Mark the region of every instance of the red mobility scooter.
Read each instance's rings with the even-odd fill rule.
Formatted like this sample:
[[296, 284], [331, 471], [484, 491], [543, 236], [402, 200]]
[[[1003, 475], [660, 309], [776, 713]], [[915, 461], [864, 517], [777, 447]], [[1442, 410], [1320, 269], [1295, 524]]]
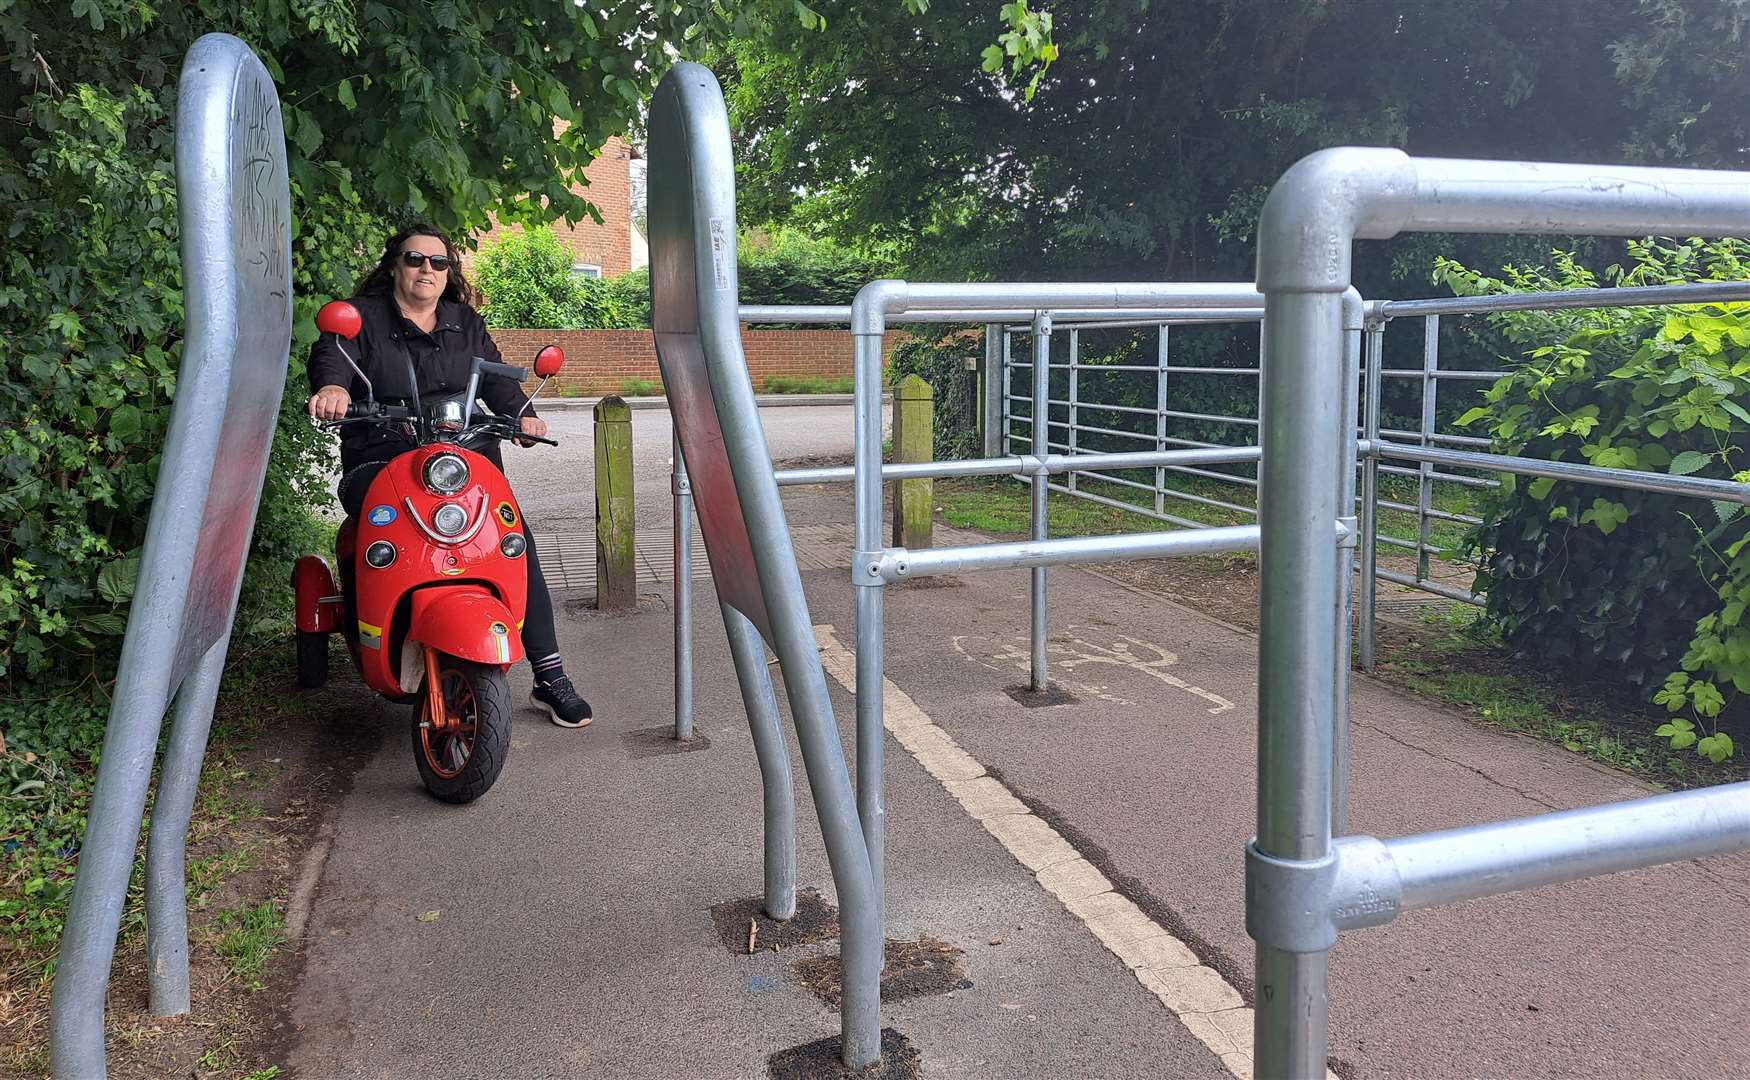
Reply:
[[[328, 675], [328, 634], [341, 632], [366, 685], [394, 701], [409, 703], [415, 765], [428, 792], [444, 802], [469, 803], [487, 791], [500, 773], [508, 751], [513, 707], [506, 671], [525, 655], [520, 636], [527, 600], [526, 538], [520, 508], [504, 475], [478, 450], [493, 440], [557, 443], [520, 433], [519, 418], [483, 414], [475, 404], [480, 376], [500, 375], [524, 381], [526, 370], [475, 358], [465, 395], [397, 404], [377, 403], [368, 380], [344, 348], [362, 328], [359, 310], [344, 301], [325, 305], [316, 317], [319, 332], [337, 334], [342, 353], [366, 387], [366, 400], [349, 405], [346, 418], [323, 425], [368, 424], [396, 427], [410, 445], [374, 478], [362, 506], [363, 521], [348, 517], [339, 530], [335, 555], [340, 575], [318, 554], [301, 557], [293, 570], [298, 680], [303, 687], [322, 686]], [[538, 353], [534, 368], [543, 385], [563, 366], [563, 352], [551, 345]]]

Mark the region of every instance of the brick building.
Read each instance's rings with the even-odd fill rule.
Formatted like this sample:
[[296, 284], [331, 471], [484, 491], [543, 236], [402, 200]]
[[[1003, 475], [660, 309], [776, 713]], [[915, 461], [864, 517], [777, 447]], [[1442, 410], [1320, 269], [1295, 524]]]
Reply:
[[[633, 226], [631, 220], [631, 164], [634, 151], [623, 139], [614, 136], [603, 147], [600, 154], [584, 171], [589, 183], [572, 188], [597, 207], [603, 218], [601, 225], [587, 217], [572, 226], [562, 220], [552, 223], [553, 233], [572, 254], [574, 272], [589, 277], [613, 277], [633, 269]], [[519, 230], [521, 226], [497, 226], [476, 238], [480, 247], [487, 247], [505, 233]], [[556, 133], [564, 130], [565, 122], [556, 123]]]

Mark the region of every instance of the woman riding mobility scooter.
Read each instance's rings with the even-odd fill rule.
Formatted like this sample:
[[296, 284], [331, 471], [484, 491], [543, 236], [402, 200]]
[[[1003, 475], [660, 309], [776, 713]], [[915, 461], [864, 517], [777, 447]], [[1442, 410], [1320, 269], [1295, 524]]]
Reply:
[[[509, 750], [512, 704], [506, 671], [524, 655], [521, 637], [528, 587], [522, 514], [505, 477], [479, 449], [498, 439], [558, 444], [520, 431], [517, 418], [483, 414], [474, 404], [481, 375], [499, 375], [522, 381], [528, 373], [519, 367], [474, 358], [466, 393], [422, 402], [416, 391], [409, 405], [378, 403], [363, 372], [343, 347], [361, 331], [361, 313], [347, 302], [324, 305], [316, 318], [319, 332], [336, 334], [342, 353], [366, 385], [366, 399], [347, 407], [346, 418], [323, 426], [370, 424], [396, 428], [409, 445], [370, 482], [361, 514], [342, 523], [336, 543], [339, 582], [326, 559], [312, 554], [299, 559], [293, 571], [299, 683], [318, 687], [327, 681], [329, 633], [340, 631], [366, 684], [391, 700], [410, 703], [414, 759], [424, 785], [436, 798], [453, 803], [470, 803], [491, 788]], [[539, 352], [533, 368], [544, 384], [563, 366], [563, 351], [551, 345]]]

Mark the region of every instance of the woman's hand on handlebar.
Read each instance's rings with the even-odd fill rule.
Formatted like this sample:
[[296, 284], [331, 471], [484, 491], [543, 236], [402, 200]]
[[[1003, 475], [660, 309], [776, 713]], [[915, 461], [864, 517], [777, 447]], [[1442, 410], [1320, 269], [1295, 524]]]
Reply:
[[[523, 434], [540, 438], [546, 437], [549, 429], [544, 420], [537, 416], [525, 415], [520, 419], [520, 429]], [[519, 445], [529, 446], [534, 444], [518, 438]]]
[[321, 387], [310, 399], [308, 405], [308, 413], [317, 420], [339, 420], [345, 418], [347, 409], [351, 402], [350, 394], [346, 388], [336, 385]]

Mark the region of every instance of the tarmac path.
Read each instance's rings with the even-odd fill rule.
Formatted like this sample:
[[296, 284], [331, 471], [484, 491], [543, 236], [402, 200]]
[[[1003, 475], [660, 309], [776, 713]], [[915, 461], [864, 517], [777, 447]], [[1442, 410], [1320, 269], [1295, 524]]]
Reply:
[[[888, 873], [889, 937], [946, 941], [968, 986], [884, 1004], [883, 1021], [913, 1041], [926, 1077], [1230, 1077], [1250, 1074], [1242, 1044], [1253, 946], [1243, 930], [1242, 852], [1254, 818], [1256, 637], [1088, 570], [1052, 571], [1051, 668], [1068, 701], [1029, 708], [1008, 691], [1025, 681], [1027, 575], [1014, 571], [894, 587], [888, 602]], [[296, 1077], [749, 1077], [763, 1075], [768, 1054], [836, 1033], [838, 1014], [804, 986], [796, 961], [833, 954], [832, 941], [777, 953], [725, 947], [710, 908], [754, 894], [760, 884], [758, 775], [721, 628], [705, 585], [697, 604], [697, 721], [710, 746], [678, 752], [661, 734], [671, 715], [667, 588], [650, 591], [637, 614], [605, 615], [576, 599], [561, 603], [561, 642], [601, 719], [583, 732], [560, 731], [523, 709], [504, 778], [473, 807], [438, 806], [418, 789], [400, 709], [360, 718], [382, 735], [333, 818], [333, 835], [303, 942], [290, 1073]], [[1344, 1078], [1498, 1077], [1627, 1080], [1745, 1076], [1750, 1049], [1740, 1022], [1750, 1011], [1750, 857], [1681, 864], [1410, 914], [1387, 926], [1346, 935], [1332, 954], [1332, 1059]], [[1352, 827], [1384, 837], [1635, 797], [1648, 789], [1555, 747], [1479, 728], [1455, 714], [1360, 675], [1354, 680]], [[775, 456], [819, 456], [848, 446], [848, 409], [765, 410]], [[829, 672], [854, 650], [851, 588], [842, 569], [803, 574]], [[666, 465], [666, 413], [635, 414], [641, 525], [667, 525]], [[556, 528], [580, 470], [569, 471], [512, 473], [532, 519]], [[799, 879], [834, 898], [796, 748]], [[787, 491], [792, 522], [849, 522], [848, 489]], [[843, 686], [831, 681], [848, 754], [852, 708]], [[1196, 993], [1145, 975], [1188, 971]]]

